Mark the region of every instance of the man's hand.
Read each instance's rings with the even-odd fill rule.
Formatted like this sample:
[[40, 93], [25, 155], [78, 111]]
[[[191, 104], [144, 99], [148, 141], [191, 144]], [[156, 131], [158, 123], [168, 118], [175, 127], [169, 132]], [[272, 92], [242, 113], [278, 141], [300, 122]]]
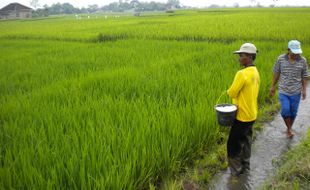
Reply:
[[302, 100], [305, 100], [306, 98], [306, 89], [303, 89], [301, 94], [302, 96]]
[[276, 90], [274, 86], [273, 85], [270, 89], [270, 93], [269, 94], [271, 97], [274, 96]]

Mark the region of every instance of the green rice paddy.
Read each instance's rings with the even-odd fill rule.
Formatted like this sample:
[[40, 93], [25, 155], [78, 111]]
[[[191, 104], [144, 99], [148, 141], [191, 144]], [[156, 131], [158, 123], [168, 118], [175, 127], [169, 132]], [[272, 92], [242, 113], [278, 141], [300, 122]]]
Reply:
[[[141, 17], [123, 16], [104, 19], [104, 15], [76, 20], [74, 15], [28, 20], [0, 21], [0, 189], [145, 189], [162, 179], [178, 173], [198, 152], [215, 146], [220, 135], [220, 131], [213, 108], [218, 98], [230, 85], [236, 72], [240, 69], [237, 56], [232, 54], [243, 42], [253, 42], [259, 50], [256, 63], [261, 76], [261, 83], [258, 106], [263, 107], [270, 102], [268, 95], [272, 74], [272, 67], [278, 55], [286, 52], [287, 42], [292, 39], [301, 40], [305, 58], [309, 58], [310, 44], [310, 8], [271, 8], [269, 9], [246, 9], [200, 10], [177, 11], [173, 14], [146, 15]], [[227, 96], [220, 101], [230, 101]]]

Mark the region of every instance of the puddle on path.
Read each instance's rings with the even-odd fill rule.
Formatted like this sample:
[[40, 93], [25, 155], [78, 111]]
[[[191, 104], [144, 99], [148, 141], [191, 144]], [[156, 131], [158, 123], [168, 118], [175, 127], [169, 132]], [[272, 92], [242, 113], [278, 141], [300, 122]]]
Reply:
[[232, 177], [228, 170], [220, 173], [212, 180], [209, 190], [252, 190], [256, 189], [262, 185], [267, 178], [274, 173], [276, 167], [273, 163], [277, 160], [281, 159], [281, 155], [288, 150], [293, 146], [299, 143], [303, 136], [306, 135], [308, 127], [310, 126], [310, 85], [308, 85], [307, 92], [307, 96], [306, 100], [300, 102], [300, 105], [297, 117], [293, 127], [293, 130], [295, 134], [292, 139], [287, 139], [285, 131], [286, 131], [286, 127], [284, 122], [280, 115], [281, 114], [277, 114], [273, 121], [269, 123], [264, 124], [264, 130], [258, 134], [252, 146], [251, 166], [251, 170], [249, 174], [238, 177]]

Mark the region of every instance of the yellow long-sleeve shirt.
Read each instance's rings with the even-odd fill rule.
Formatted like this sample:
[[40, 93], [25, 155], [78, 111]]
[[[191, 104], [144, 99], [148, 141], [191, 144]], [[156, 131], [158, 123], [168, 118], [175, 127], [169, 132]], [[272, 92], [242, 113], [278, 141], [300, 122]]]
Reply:
[[237, 72], [235, 76], [234, 80], [231, 86], [227, 91], [227, 94], [233, 99], [233, 103], [237, 105], [238, 109], [236, 119], [243, 122], [248, 122], [256, 120], [257, 116], [257, 99], [259, 91], [260, 77], [258, 71], [255, 66], [251, 66], [243, 69]]

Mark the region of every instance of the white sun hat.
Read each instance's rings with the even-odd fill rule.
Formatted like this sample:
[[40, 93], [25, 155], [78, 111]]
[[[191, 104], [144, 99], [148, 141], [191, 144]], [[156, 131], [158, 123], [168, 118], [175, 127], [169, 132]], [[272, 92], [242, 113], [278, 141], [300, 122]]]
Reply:
[[291, 51], [293, 54], [302, 54], [301, 43], [299, 41], [295, 40], [291, 40], [290, 42], [289, 40], [288, 47]]
[[244, 43], [240, 48], [240, 50], [234, 52], [234, 54], [246, 53], [251, 54], [255, 54], [257, 53], [257, 49], [254, 44], [250, 43]]

